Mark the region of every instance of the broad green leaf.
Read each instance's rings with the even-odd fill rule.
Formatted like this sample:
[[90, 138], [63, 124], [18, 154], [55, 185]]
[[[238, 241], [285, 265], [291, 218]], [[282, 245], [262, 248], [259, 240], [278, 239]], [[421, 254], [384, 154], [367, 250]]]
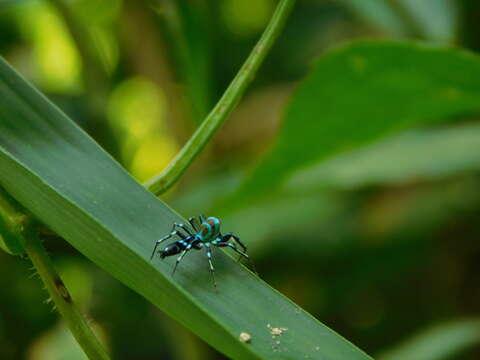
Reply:
[[362, 186], [378, 184], [396, 184], [413, 180], [430, 180], [469, 172], [480, 169], [480, 159], [477, 154], [477, 150], [480, 146], [480, 124], [472, 123], [454, 127], [443, 127], [400, 134], [351, 152], [341, 154], [318, 164], [295, 173], [285, 185], [292, 189], [313, 190], [323, 188], [350, 189]]
[[450, 359], [455, 355], [471, 347], [480, 343], [480, 320], [476, 318], [452, 321], [444, 324], [435, 326], [415, 335], [404, 343], [378, 356], [378, 360], [402, 360], [406, 359], [413, 360], [437, 360]]
[[[223, 252], [216, 250], [214, 260], [217, 270], [218, 294], [213, 289], [205, 254], [200, 252], [189, 254], [181, 264], [174, 278], [170, 275], [175, 259], [149, 261], [154, 241], [169, 232], [173, 222], [185, 220], [136, 182], [89, 137], [52, 104], [23, 80], [4, 61], [0, 62], [0, 184], [24, 206], [91, 260], [174, 318], [227, 356], [237, 359], [296, 359], [300, 358], [337, 359], [370, 359], [368, 356], [275, 291]], [[288, 329], [273, 340], [269, 325]], [[242, 331], [251, 334], [251, 343], [241, 343], [238, 338]], [[130, 331], [141, 331], [141, 324]]]
[[331, 51], [323, 56], [314, 67], [312, 72], [299, 87], [287, 110], [284, 123], [277, 142], [272, 151], [243, 185], [236, 198], [240, 201], [272, 191], [288, 178], [293, 172], [333, 155], [350, 150], [401, 130], [416, 126], [443, 122], [449, 118], [480, 111], [480, 59], [475, 55], [462, 50], [439, 48], [419, 44], [378, 41], [362, 41]]

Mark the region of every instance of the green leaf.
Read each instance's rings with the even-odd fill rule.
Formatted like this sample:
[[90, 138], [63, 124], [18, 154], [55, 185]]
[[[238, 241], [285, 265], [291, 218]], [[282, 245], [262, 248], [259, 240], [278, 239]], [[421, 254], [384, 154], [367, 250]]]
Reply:
[[471, 123], [453, 127], [445, 127], [404, 133], [347, 153], [344, 153], [295, 173], [286, 184], [289, 189], [316, 190], [323, 188], [350, 189], [367, 185], [384, 184], [397, 184], [413, 180], [432, 180], [465, 173], [480, 169], [480, 160], [477, 154], [477, 150], [480, 146], [480, 124]]
[[246, 202], [248, 198], [272, 191], [295, 171], [326, 158], [368, 143], [390, 134], [419, 125], [440, 123], [451, 117], [480, 111], [480, 61], [478, 57], [468, 52], [409, 43], [396, 43], [380, 41], [362, 41], [331, 51], [323, 56], [306, 79], [299, 87], [286, 112], [286, 117], [277, 142], [273, 150], [243, 185], [237, 195], [238, 201]]
[[[175, 259], [149, 261], [154, 242], [170, 231], [173, 222], [185, 220], [137, 183], [88, 136], [44, 97], [25, 82], [4, 61], [0, 62], [0, 184], [25, 207], [87, 257], [118, 279], [153, 303], [227, 356], [237, 359], [295, 359], [299, 358], [346, 359], [370, 359], [368, 356], [275, 291], [234, 260], [220, 251], [215, 252], [214, 259], [217, 271], [218, 293], [213, 290], [205, 253], [188, 254], [172, 279], [171, 273]], [[273, 340], [269, 325], [288, 329]], [[241, 343], [238, 338], [242, 331], [251, 334], [251, 343]], [[130, 331], [141, 331], [141, 325]]]
[[459, 353], [479, 343], [480, 343], [480, 319], [473, 318], [453, 321], [443, 324], [435, 326], [415, 335], [404, 343], [378, 356], [379, 360], [402, 360], [406, 359], [413, 360], [435, 360], [450, 359], [454, 355]]

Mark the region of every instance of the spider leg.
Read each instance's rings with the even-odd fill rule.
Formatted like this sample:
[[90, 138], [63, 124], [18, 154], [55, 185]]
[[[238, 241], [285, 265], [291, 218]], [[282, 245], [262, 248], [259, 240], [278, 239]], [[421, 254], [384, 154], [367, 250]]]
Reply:
[[190, 217], [188, 220], [190, 224], [195, 231], [198, 231], [198, 229], [195, 223], [195, 219], [194, 217]]
[[185, 224], [179, 223], [174, 223], [173, 225], [173, 229], [175, 229], [175, 227], [181, 228], [183, 230], [189, 235], [191, 236], [193, 235], [192, 233]]
[[228, 233], [222, 236], [222, 240], [223, 242], [228, 241], [231, 239], [233, 239], [238, 245], [242, 247], [243, 251], [246, 252], [247, 250], [247, 248], [245, 244], [241, 241], [239, 237], [232, 233]]
[[202, 223], [204, 222], [206, 218], [205, 215], [202, 214], [198, 216], [201, 224]]
[[[247, 251], [247, 247], [241, 242], [239, 237], [232, 233], [228, 233], [224, 235], [221, 235], [221, 238], [222, 242], [228, 242], [232, 239], [239, 245], [240, 245], [243, 250], [243, 252], [245, 252]], [[240, 261], [242, 256], [240, 255], [236, 262], [238, 262]]]
[[230, 243], [232, 242], [224, 241], [226, 242], [221, 242], [217, 243], [217, 246], [220, 247], [229, 247], [234, 250], [234, 251], [240, 255], [239, 259], [239, 261], [242, 257], [247, 259], [252, 268], [256, 275], [257, 274], [258, 276], [258, 273], [252, 260], [246, 253], [238, 249], [235, 243]]
[[168, 239], [176, 235], [180, 237], [181, 239], [185, 240], [186, 238], [186, 236], [177, 230], [173, 230], [167, 235], [156, 241], [155, 246], [153, 250], [152, 254], [150, 258], [150, 262], [152, 260], [156, 250], [159, 244]]
[[210, 244], [206, 245], [206, 252], [209, 264], [211, 275], [212, 273], [212, 277], [215, 290], [217, 291], [217, 287], [214, 274], [215, 270], [212, 261], [212, 254]]
[[183, 258], [187, 252], [191, 249], [192, 245], [193, 244], [189, 244], [177, 259], [174, 267], [172, 273], [172, 278], [175, 273], [177, 267], [179, 263]]

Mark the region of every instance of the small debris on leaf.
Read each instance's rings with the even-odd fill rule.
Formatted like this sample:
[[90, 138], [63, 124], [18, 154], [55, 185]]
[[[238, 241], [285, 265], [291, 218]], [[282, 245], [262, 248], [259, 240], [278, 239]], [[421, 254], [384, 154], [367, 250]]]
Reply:
[[267, 324], [267, 326], [270, 330], [271, 335], [272, 333], [272, 337], [278, 336], [283, 334], [282, 333], [288, 330], [288, 328], [278, 327], [273, 327], [269, 324]]
[[282, 327], [272, 327], [271, 324], [267, 324], [268, 329], [270, 330], [270, 334], [272, 335], [272, 338], [274, 341], [272, 348], [274, 352], [281, 351], [280, 348], [280, 346], [281, 342], [276, 338], [281, 335], [286, 331], [289, 329]]
[[239, 339], [240, 341], [246, 343], [250, 343], [251, 339], [251, 335], [249, 333], [243, 332], [241, 334], [240, 332]]

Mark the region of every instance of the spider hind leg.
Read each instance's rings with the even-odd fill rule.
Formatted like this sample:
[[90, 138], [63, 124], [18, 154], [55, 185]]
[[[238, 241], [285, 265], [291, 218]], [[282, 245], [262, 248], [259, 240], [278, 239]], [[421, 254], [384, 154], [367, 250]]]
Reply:
[[174, 230], [175, 226], [174, 226], [171, 232], [167, 235], [163, 237], [155, 242], [155, 245], [150, 258], [150, 262], [152, 260], [156, 250], [159, 244], [168, 239], [174, 236], [178, 236], [183, 240], [185, 240], [187, 237], [183, 234], [177, 230]]

